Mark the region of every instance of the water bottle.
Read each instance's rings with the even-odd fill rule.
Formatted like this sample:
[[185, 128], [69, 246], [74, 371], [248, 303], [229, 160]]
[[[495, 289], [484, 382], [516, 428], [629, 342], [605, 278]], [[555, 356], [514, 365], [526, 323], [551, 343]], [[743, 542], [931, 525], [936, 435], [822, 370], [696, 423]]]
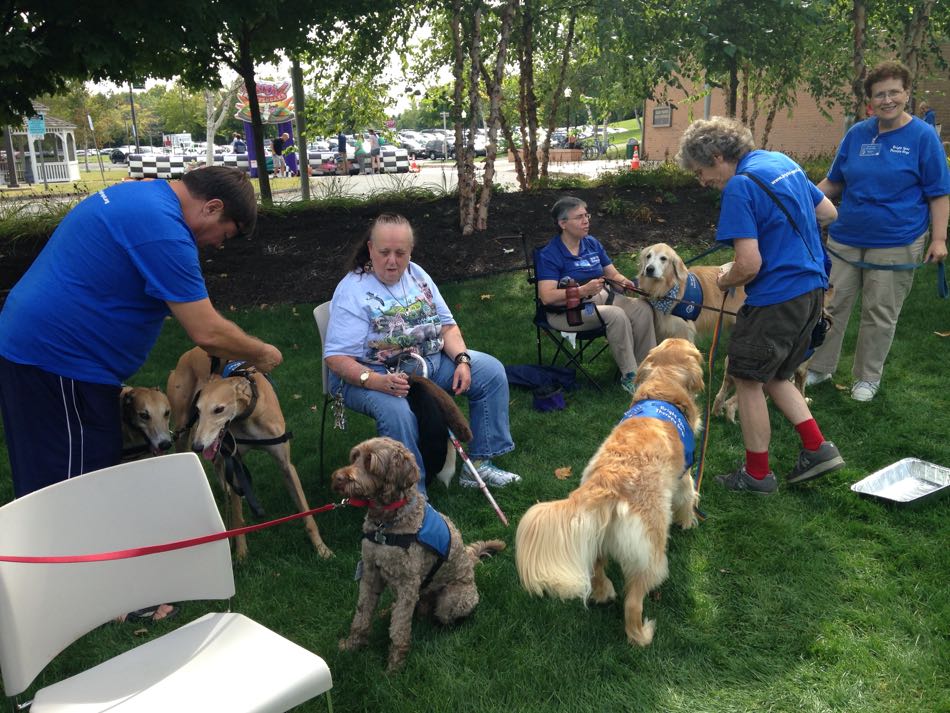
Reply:
[[578, 284], [574, 279], [569, 279], [566, 284], [565, 288], [566, 304], [566, 317], [567, 321], [570, 326], [579, 326], [583, 324], [583, 319], [580, 307], [580, 301]]

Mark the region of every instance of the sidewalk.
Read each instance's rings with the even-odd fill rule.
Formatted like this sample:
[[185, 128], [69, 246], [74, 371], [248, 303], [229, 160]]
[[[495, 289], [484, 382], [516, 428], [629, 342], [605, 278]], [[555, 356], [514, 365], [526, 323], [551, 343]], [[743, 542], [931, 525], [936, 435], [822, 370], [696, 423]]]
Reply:
[[[311, 197], [317, 199], [331, 195], [359, 196], [402, 189], [414, 186], [427, 187], [437, 191], [450, 192], [456, 188], [457, 176], [454, 161], [419, 161], [420, 173], [311, 177], [310, 182]], [[548, 169], [549, 174], [578, 174], [592, 179], [604, 172], [627, 168], [627, 162], [623, 160], [611, 160], [583, 161], [550, 163]], [[506, 158], [498, 158], [495, 162], [495, 173], [494, 182], [511, 191], [519, 190], [515, 165]], [[300, 189], [282, 189], [273, 193], [275, 202], [291, 202], [300, 200]], [[476, 177], [480, 181], [483, 175], [484, 163], [476, 163]]]

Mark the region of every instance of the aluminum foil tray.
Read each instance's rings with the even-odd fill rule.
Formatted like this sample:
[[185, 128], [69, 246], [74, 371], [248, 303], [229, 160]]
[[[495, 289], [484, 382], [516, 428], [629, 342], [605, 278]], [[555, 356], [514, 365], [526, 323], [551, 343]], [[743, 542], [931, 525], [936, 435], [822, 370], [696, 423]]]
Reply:
[[950, 468], [948, 468], [915, 458], [905, 458], [875, 472], [850, 487], [854, 492], [887, 502], [903, 505], [915, 505], [950, 493]]

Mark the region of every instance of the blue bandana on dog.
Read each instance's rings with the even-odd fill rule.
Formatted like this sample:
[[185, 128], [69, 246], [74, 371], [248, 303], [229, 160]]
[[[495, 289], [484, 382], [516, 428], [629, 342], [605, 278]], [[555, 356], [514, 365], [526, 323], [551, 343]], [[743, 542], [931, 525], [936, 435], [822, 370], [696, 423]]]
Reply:
[[679, 297], [680, 287], [678, 281], [664, 297], [649, 300], [656, 310], [664, 314], [671, 314], [688, 321], [695, 321], [701, 313], [702, 309], [703, 293], [702, 286], [697, 277], [692, 273], [688, 273], [683, 296]]
[[631, 418], [654, 418], [672, 423], [676, 428], [684, 447], [685, 470], [688, 470], [694, 463], [695, 437], [685, 417], [679, 409], [667, 402], [649, 399], [634, 403], [622, 417], [621, 422]]

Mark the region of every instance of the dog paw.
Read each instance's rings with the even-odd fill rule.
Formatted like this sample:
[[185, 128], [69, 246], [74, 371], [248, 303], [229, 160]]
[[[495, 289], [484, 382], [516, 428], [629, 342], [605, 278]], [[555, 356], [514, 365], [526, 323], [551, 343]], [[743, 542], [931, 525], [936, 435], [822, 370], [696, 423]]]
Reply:
[[616, 592], [612, 582], [606, 578], [602, 581], [595, 581], [593, 584], [590, 599], [594, 604], [606, 604], [616, 599]]
[[355, 651], [363, 647], [367, 643], [364, 639], [352, 636], [339, 641], [339, 651]]
[[390, 651], [388, 660], [387, 673], [390, 674], [398, 672], [404, 667], [408, 649], [400, 649]]

